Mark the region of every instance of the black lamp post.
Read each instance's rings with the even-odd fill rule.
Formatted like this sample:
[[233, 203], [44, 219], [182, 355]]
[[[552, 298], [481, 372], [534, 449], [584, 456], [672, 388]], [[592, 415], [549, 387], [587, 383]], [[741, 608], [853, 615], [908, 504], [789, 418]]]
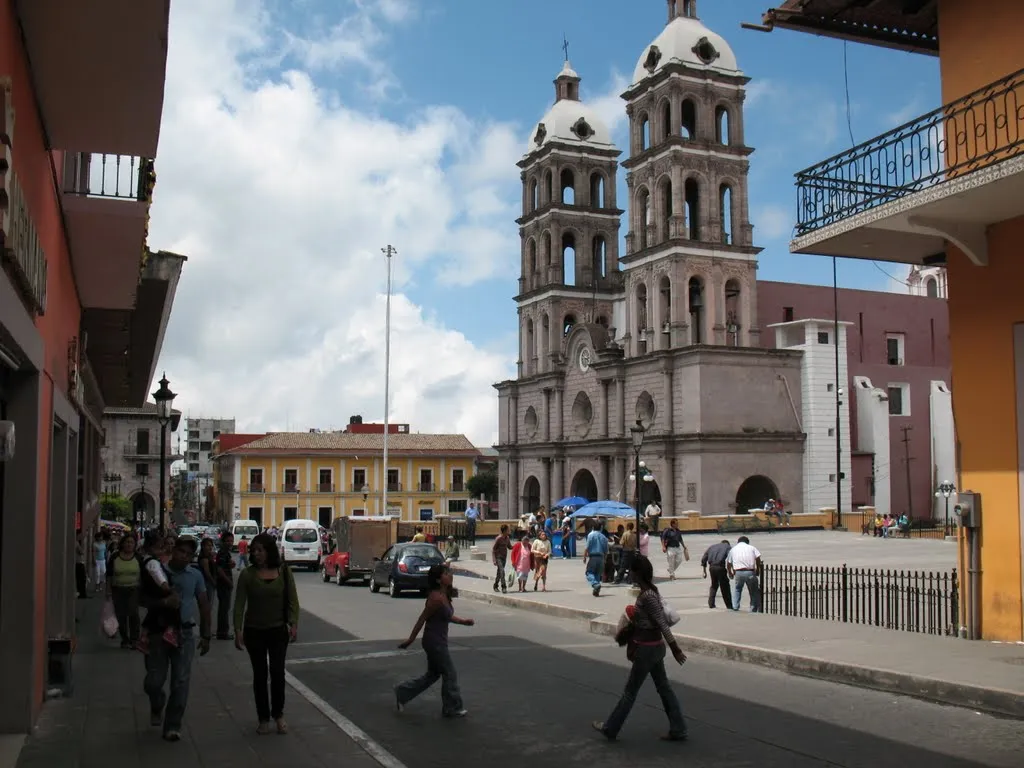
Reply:
[[937, 492], [935, 494], [936, 497], [942, 496], [945, 500], [945, 509], [944, 536], [950, 536], [949, 502], [951, 495], [956, 492], [955, 484], [949, 481], [945, 481], [939, 484]]
[[160, 387], [153, 395], [157, 409], [157, 414], [161, 429], [160, 470], [159, 501], [159, 527], [162, 532], [166, 532], [166, 451], [167, 427], [172, 417], [172, 402], [177, 395], [169, 389], [169, 383], [165, 373], [159, 383]]
[[639, 539], [641, 519], [640, 505], [641, 497], [641, 485], [642, 479], [641, 470], [646, 466], [640, 460], [640, 455], [646, 430], [641, 420], [637, 419], [634, 425], [630, 429], [634, 454], [634, 471], [633, 475], [635, 496], [636, 542], [635, 556], [639, 556]]

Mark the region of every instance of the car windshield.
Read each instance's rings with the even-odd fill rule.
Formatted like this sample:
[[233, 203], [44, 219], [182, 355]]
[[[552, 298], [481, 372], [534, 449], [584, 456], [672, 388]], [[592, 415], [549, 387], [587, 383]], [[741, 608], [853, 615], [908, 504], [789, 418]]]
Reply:
[[259, 534], [259, 528], [254, 524], [250, 525], [238, 525], [234, 527], [233, 531], [235, 535], [245, 535], [251, 537]]
[[439, 561], [444, 559], [436, 547], [432, 545], [416, 545], [405, 547], [401, 552], [402, 558], [415, 558], [427, 560], [433, 559]]
[[317, 542], [319, 538], [317, 531], [310, 528], [292, 528], [286, 532], [284, 538], [287, 543], [310, 543]]

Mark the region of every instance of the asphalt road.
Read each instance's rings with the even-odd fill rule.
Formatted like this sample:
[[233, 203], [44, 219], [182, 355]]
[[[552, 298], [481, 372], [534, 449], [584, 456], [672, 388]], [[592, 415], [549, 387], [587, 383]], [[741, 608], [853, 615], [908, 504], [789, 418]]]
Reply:
[[607, 743], [589, 724], [608, 716], [624, 685], [628, 667], [624, 652], [608, 639], [591, 635], [578, 623], [456, 599], [456, 612], [477, 619], [475, 628], [452, 627], [451, 642], [469, 718], [454, 721], [440, 719], [439, 684], [397, 714], [394, 707], [393, 684], [424, 671], [424, 658], [419, 650], [397, 651], [397, 642], [406, 637], [423, 603], [418, 596], [393, 599], [362, 587], [322, 584], [316, 575], [297, 574], [304, 611], [299, 640], [290, 650], [288, 671], [409, 768], [484, 765], [488, 768], [553, 768], [564, 765], [609, 766], [784, 766], [788, 768], [829, 765], [879, 768], [995, 766], [1019, 768], [1024, 750], [1024, 728], [1021, 723], [897, 696], [793, 676], [741, 663], [692, 656], [682, 668], [671, 664], [670, 675], [687, 717], [690, 739], [684, 743], [662, 743], [658, 738], [668, 727], [652, 684], [648, 681], [617, 743]]

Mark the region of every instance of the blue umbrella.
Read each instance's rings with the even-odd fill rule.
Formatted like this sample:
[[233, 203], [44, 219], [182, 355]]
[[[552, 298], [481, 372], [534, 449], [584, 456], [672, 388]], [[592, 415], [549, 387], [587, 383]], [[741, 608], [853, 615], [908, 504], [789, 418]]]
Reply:
[[560, 500], [552, 505], [552, 509], [567, 508], [578, 508], [588, 504], [589, 500], [583, 497], [577, 496], [573, 496]]
[[616, 517], [618, 518], [635, 516], [636, 512], [632, 507], [624, 503], [608, 500], [604, 500], [590, 503], [576, 510], [572, 513], [571, 517], [575, 518], [582, 517]]

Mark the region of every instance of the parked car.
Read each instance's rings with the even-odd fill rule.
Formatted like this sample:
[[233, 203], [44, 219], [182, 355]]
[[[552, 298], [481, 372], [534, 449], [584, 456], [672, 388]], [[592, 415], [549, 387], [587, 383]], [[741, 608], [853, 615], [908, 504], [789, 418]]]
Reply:
[[282, 559], [293, 567], [305, 566], [311, 570], [319, 570], [321, 561], [321, 543], [317, 524], [311, 520], [301, 519], [293, 519], [285, 522], [281, 529], [281, 547]]
[[370, 591], [376, 593], [383, 587], [387, 587], [390, 597], [398, 597], [402, 591], [418, 590], [425, 593], [427, 589], [427, 576], [431, 567], [445, 562], [444, 556], [434, 544], [408, 542], [393, 545], [379, 559], [375, 559], [369, 582]]

